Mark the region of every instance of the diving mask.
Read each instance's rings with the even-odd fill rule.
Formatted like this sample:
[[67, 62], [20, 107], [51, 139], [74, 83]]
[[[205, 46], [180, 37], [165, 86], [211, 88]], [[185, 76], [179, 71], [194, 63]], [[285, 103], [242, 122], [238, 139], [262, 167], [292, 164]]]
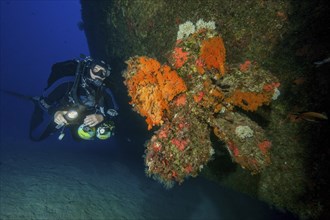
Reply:
[[97, 69], [93, 68], [92, 71], [93, 74], [102, 78], [105, 78], [109, 76], [110, 74], [110, 72], [105, 70], [106, 69], [101, 69], [95, 70]]
[[104, 61], [94, 60], [91, 66], [91, 70], [93, 74], [99, 77], [104, 78], [109, 77], [111, 72], [111, 70], [110, 66], [105, 63]]

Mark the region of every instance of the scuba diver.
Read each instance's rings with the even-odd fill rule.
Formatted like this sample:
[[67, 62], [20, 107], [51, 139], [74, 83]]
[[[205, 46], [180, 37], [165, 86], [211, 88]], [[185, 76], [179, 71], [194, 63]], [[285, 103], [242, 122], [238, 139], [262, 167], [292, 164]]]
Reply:
[[62, 140], [65, 133], [65, 128], [69, 128], [74, 139], [77, 140], [92, 140], [96, 138], [103, 140], [107, 139], [114, 135], [114, 121], [118, 113], [118, 106], [110, 89], [105, 85], [105, 81], [110, 75], [111, 67], [103, 61], [86, 57], [83, 59], [76, 59], [57, 63], [52, 66], [52, 71], [48, 79], [48, 86], [44, 89], [43, 94], [39, 97], [33, 97], [32, 99], [35, 104], [35, 108], [31, 119], [30, 128], [30, 138], [34, 141], [41, 141], [57, 131], [61, 132], [58, 139]]

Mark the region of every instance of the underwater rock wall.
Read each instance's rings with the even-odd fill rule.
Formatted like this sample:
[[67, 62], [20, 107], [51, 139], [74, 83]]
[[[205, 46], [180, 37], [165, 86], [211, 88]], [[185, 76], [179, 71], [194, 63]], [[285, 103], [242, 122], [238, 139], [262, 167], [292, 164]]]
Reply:
[[[101, 1], [94, 2], [82, 0], [82, 11], [88, 37], [93, 42], [94, 46], [103, 47], [102, 53], [106, 54], [108, 58], [120, 58], [124, 60], [128, 59], [133, 54], [154, 57], [161, 61], [166, 61], [166, 51], [170, 51], [175, 43], [177, 36], [177, 29], [178, 25], [187, 21], [197, 22], [200, 18], [206, 21], [215, 21], [217, 28], [221, 33], [225, 42], [226, 47], [231, 48], [228, 54], [228, 59], [239, 62], [247, 58], [255, 58], [257, 56], [261, 58], [270, 55], [271, 51], [283, 34], [284, 29], [287, 24], [287, 16], [286, 12], [289, 7], [289, 2], [284, 0], [278, 1], [267, 1], [267, 3], [259, 0], [239, 1], [200, 0], [188, 1], [162, 0], [157, 1], [141, 0], [123, 0]], [[93, 19], [99, 21], [100, 23], [93, 23]], [[97, 46], [93, 38], [98, 40]], [[99, 52], [101, 48], [96, 49]]]
[[[329, 113], [329, 108], [324, 107], [329, 101], [329, 75], [324, 74], [330, 69], [325, 62], [315, 69], [314, 61], [323, 60], [330, 56], [330, 45], [324, 27], [330, 22], [327, 16], [329, 9], [324, 1], [309, 2], [305, 1], [294, 2], [288, 0], [272, 1], [252, 0], [243, 1], [201, 0], [183, 1], [165, 0], [154, 1], [146, 0], [128, 0], [94, 1], [81, 0], [84, 26], [92, 56], [102, 57], [111, 63], [115, 73], [113, 77], [119, 88], [120, 102], [127, 104], [130, 100], [123, 84], [122, 70], [126, 68], [125, 61], [134, 56], [146, 56], [156, 59], [162, 63], [169, 62], [178, 39], [179, 25], [188, 21], [195, 23], [200, 19], [207, 21], [214, 21], [216, 29], [220, 34], [226, 49], [226, 62], [243, 72], [248, 71], [255, 65], [279, 79], [280, 85], [279, 90], [281, 94], [278, 99], [269, 106], [260, 108], [252, 114], [245, 106], [245, 100], [240, 101], [243, 114], [263, 128], [272, 144], [269, 150], [271, 162], [261, 173], [254, 175], [234, 163], [229, 155], [234, 152], [228, 152], [223, 143], [214, 140], [223, 134], [215, 132], [211, 135], [212, 145], [215, 151], [215, 159], [204, 166], [202, 173], [210, 179], [253, 196], [285, 210], [289, 210], [303, 218], [315, 218], [326, 215], [323, 210], [327, 210], [326, 183], [329, 152], [326, 147], [330, 142], [327, 136], [330, 131], [328, 122], [308, 123], [299, 112], [313, 111]], [[136, 120], [132, 111], [127, 110], [124, 114], [131, 120]], [[235, 73], [224, 78], [228, 83], [236, 79]], [[226, 126], [230, 121], [218, 119], [217, 123]], [[185, 51], [175, 51], [183, 56]], [[147, 127], [141, 119], [141, 126]], [[175, 68], [180, 68], [180, 60]], [[250, 89], [254, 86], [249, 81]]]

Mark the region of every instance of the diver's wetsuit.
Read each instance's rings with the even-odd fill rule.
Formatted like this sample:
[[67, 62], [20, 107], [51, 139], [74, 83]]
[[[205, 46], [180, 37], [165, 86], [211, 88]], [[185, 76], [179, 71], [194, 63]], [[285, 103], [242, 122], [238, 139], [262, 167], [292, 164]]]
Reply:
[[[54, 115], [56, 111], [63, 110], [69, 110], [73, 104], [71, 95], [70, 94], [71, 89], [74, 84], [75, 78], [74, 73], [70, 76], [64, 76], [56, 80], [45, 89], [41, 97], [35, 98], [35, 108], [31, 119], [30, 128], [30, 138], [35, 141], [39, 141], [45, 139], [52, 133], [57, 130], [54, 120]], [[118, 106], [110, 89], [103, 86], [98, 87], [89, 82], [88, 78], [90, 69], [86, 68], [83, 73], [80, 74], [80, 78], [76, 93], [80, 104], [86, 108], [85, 113], [83, 117], [89, 114], [102, 114], [104, 118], [104, 122], [114, 119], [115, 115], [110, 115], [106, 113], [110, 108], [118, 112]], [[75, 139], [79, 139], [75, 132], [71, 132]], [[71, 60], [71, 64], [79, 65], [77, 61]], [[76, 129], [77, 127], [71, 125], [72, 131]]]

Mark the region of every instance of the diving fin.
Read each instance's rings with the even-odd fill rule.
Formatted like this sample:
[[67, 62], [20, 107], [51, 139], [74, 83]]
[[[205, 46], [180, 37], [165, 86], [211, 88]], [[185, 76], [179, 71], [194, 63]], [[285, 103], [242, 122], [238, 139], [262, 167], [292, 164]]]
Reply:
[[6, 90], [0, 90], [2, 92], [8, 95], [16, 97], [20, 99], [34, 101], [38, 101], [39, 97], [34, 96], [30, 96], [22, 94], [17, 92]]

